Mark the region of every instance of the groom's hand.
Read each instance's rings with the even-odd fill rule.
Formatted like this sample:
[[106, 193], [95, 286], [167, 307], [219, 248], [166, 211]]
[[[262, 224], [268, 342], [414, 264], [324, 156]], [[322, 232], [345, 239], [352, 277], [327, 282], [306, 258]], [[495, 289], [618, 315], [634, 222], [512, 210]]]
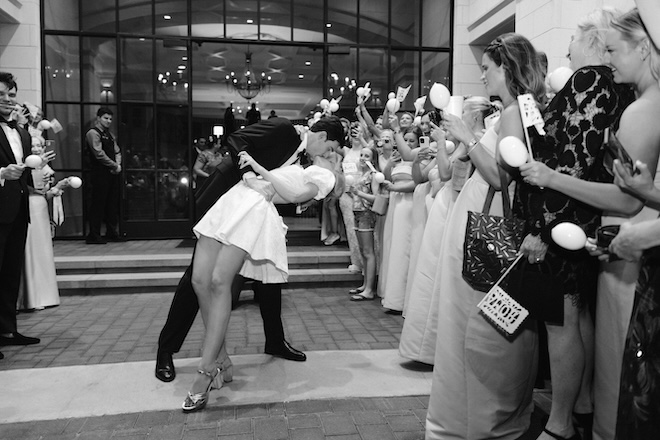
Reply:
[[266, 180], [254, 178], [245, 179], [245, 182], [248, 187], [258, 192], [264, 196], [267, 201], [271, 201], [274, 195], [275, 195], [275, 191], [272, 184]]

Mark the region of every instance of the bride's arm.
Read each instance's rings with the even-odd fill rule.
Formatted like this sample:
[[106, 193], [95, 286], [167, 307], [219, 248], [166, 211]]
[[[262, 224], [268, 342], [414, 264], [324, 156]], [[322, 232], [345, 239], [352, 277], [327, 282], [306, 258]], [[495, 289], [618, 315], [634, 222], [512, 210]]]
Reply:
[[[318, 187], [311, 183], [300, 184], [299, 182], [295, 182], [279, 177], [266, 169], [259, 164], [246, 152], [241, 152], [239, 155], [239, 167], [242, 168], [249, 166], [265, 180], [271, 183], [275, 191], [285, 203], [301, 203], [312, 199], [318, 192]], [[277, 204], [279, 200], [277, 202], [274, 197], [273, 202]]]

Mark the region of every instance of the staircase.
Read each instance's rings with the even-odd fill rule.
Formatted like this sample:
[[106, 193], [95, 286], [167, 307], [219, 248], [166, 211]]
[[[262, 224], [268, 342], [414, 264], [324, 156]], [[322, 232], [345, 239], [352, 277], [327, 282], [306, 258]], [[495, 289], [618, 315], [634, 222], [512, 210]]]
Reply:
[[[125, 293], [162, 292], [173, 293], [186, 268], [190, 264], [193, 248], [191, 239], [190, 244], [183, 240], [184, 247], [169, 249], [162, 253], [142, 252], [138, 249], [108, 251], [107, 245], [94, 247], [90, 251], [97, 251], [95, 255], [89, 255], [90, 247], [82, 247], [87, 255], [70, 251], [64, 255], [56, 253], [55, 259], [59, 291], [61, 295], [88, 295]], [[288, 234], [289, 289], [312, 287], [318, 287], [320, 283], [327, 287], [355, 286], [360, 285], [362, 278], [360, 274], [349, 273], [347, 268], [350, 263], [349, 251], [345, 245], [326, 247], [319, 243], [319, 235], [318, 230], [290, 230]]]

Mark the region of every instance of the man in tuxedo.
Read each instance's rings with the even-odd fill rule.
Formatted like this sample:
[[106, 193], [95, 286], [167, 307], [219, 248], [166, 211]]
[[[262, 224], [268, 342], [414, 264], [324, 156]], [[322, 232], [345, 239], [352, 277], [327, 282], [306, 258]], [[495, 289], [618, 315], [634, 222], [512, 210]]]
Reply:
[[[216, 168], [196, 194], [196, 213], [199, 218], [227, 191], [239, 181], [241, 177], [249, 168], [240, 170], [238, 166], [238, 152], [247, 151], [256, 161], [269, 170], [294, 163], [297, 159], [298, 155], [306, 146], [306, 139], [301, 142], [297, 131], [286, 118], [273, 118], [249, 126], [230, 135], [223, 142], [230, 153]], [[172, 354], [178, 352], [196, 316], [199, 306], [191, 283], [192, 263], [184, 274], [176, 290], [167, 320], [160, 334], [155, 375], [160, 381], [169, 382], [175, 379], [175, 370], [172, 359]], [[255, 281], [253, 285], [256, 299], [259, 304], [266, 338], [265, 353], [293, 361], [306, 361], [306, 355], [293, 347], [285, 340], [281, 317], [281, 284], [265, 284]], [[325, 131], [329, 139], [340, 141], [343, 137], [342, 125], [336, 117], [322, 119], [311, 131]], [[234, 287], [238, 289], [242, 286], [242, 279], [234, 282]]]
[[[29, 134], [12, 119], [12, 114], [16, 109], [16, 101], [17, 85], [12, 74], [0, 71], [0, 156], [0, 346], [15, 345], [28, 345], [40, 343], [40, 339], [24, 336], [17, 332], [16, 307], [22, 269], [29, 217], [28, 198], [28, 179], [31, 179], [31, 174], [22, 161], [31, 153], [31, 140]], [[0, 352], [0, 360], [4, 357]]]

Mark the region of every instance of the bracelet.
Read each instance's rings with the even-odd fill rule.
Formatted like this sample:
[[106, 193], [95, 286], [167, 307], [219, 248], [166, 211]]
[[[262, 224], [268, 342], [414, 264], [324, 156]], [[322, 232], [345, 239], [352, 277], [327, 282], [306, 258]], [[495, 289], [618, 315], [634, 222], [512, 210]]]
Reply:
[[468, 146], [467, 155], [469, 156], [472, 151], [479, 145], [479, 141], [477, 138], [473, 138], [468, 144]]

